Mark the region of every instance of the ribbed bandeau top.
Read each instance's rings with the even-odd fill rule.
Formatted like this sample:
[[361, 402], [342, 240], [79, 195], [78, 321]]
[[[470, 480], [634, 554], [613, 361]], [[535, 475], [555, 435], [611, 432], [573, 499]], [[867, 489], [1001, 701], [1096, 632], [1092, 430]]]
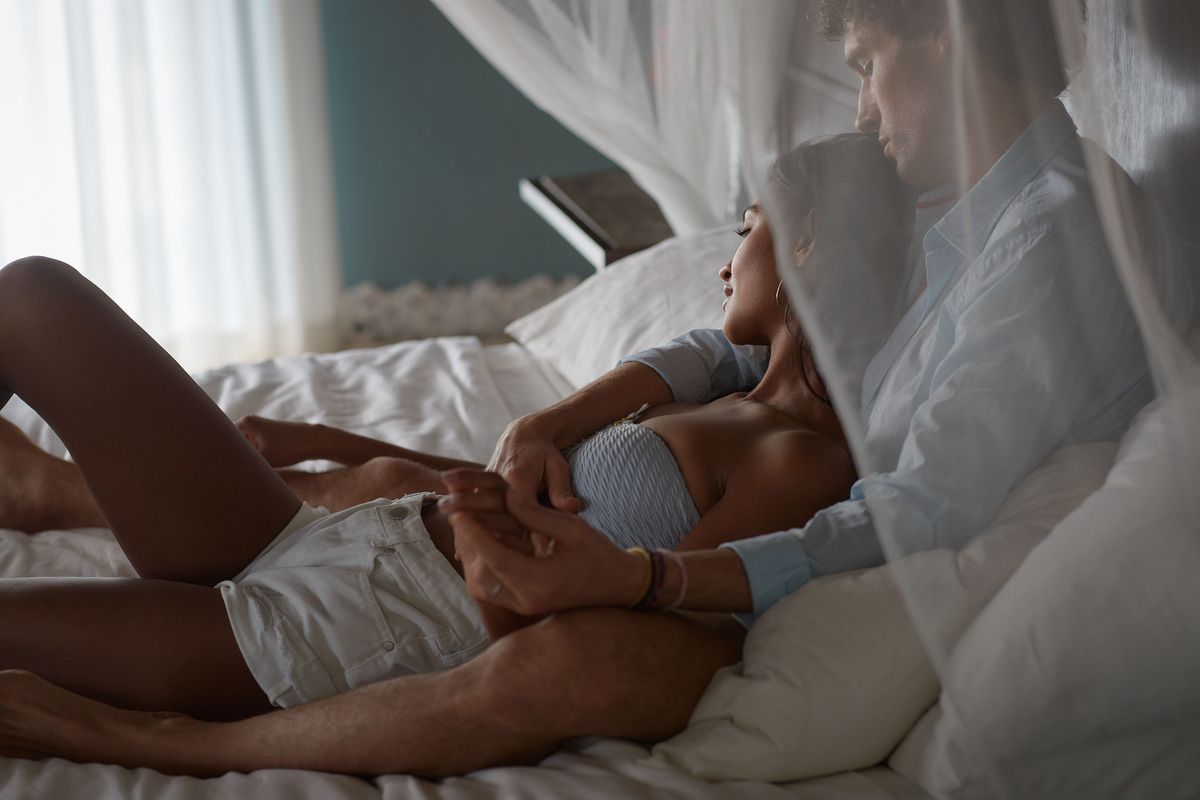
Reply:
[[676, 460], [665, 442], [652, 430], [630, 420], [608, 426], [575, 446], [566, 453], [571, 470], [574, 492], [583, 503], [581, 517], [621, 547], [641, 546], [649, 549], [659, 547], [674, 549], [699, 521], [701, 516], [688, 490]]

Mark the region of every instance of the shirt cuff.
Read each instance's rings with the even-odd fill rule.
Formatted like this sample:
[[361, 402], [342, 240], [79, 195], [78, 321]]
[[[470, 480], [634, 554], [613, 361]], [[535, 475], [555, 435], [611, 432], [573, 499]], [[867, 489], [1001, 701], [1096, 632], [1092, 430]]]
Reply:
[[[753, 601], [754, 617], [763, 613], [784, 597], [810, 581], [813, 576], [809, 558], [801, 541], [798, 530], [789, 530], [721, 544], [721, 547], [733, 550], [741, 559], [749, 580]], [[746, 623], [747, 615], [738, 615], [740, 622]]]

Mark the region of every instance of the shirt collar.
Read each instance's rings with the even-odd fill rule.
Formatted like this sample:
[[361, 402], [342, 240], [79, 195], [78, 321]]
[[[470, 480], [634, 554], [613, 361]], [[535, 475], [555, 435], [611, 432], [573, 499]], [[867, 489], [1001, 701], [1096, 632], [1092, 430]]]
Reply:
[[976, 184], [931, 229], [968, 259], [978, 257], [998, 220], [1019, 192], [1044, 168], [1066, 141], [1076, 136], [1075, 124], [1061, 103], [1056, 99], [1030, 125]]

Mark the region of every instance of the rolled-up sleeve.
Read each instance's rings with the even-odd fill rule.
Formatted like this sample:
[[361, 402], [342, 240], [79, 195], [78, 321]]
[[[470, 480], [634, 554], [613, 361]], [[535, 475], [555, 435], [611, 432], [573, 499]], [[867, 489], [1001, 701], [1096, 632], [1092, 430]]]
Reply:
[[730, 393], [751, 388], [763, 377], [768, 359], [767, 348], [761, 347], [732, 345], [719, 329], [697, 329], [675, 339], [665, 345], [640, 352], [621, 359], [619, 363], [639, 362], [653, 369], [668, 385], [676, 403], [705, 403]]

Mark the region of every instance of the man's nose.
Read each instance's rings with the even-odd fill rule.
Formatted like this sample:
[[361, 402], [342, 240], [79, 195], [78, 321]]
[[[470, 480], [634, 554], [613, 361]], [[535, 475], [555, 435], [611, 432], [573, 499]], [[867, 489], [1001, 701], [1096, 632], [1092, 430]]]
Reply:
[[879, 110], [869, 83], [863, 80], [858, 96], [857, 114], [855, 126], [858, 131], [865, 133], [878, 132], [880, 125], [880, 117]]

